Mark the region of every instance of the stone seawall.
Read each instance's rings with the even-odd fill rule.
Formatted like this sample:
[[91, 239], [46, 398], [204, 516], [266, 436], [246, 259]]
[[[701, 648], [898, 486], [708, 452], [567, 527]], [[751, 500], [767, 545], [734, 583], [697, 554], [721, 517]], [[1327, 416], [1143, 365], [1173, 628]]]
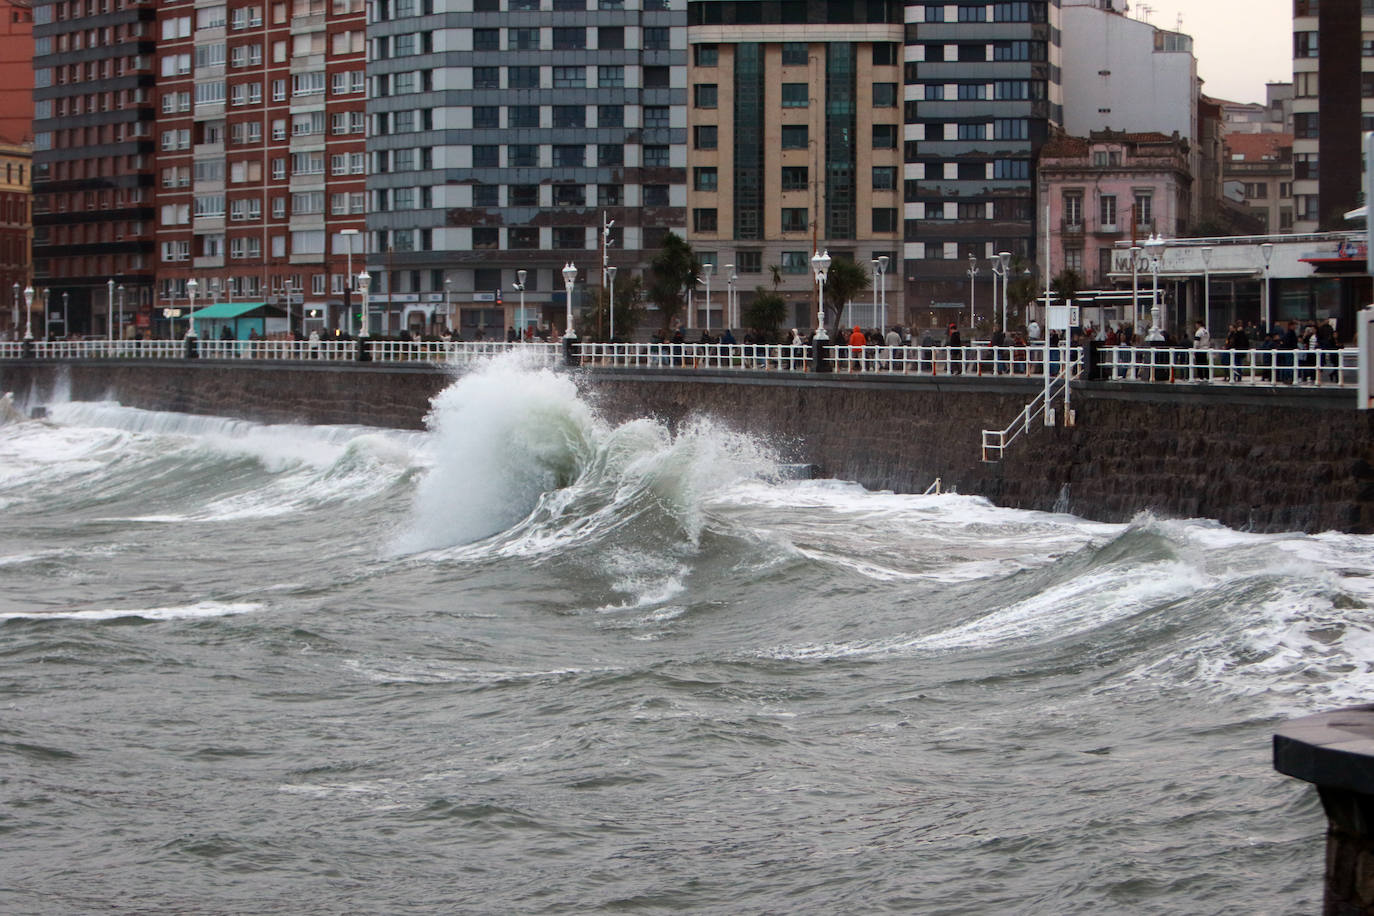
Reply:
[[[1146, 510], [1165, 516], [1213, 518], [1240, 529], [1374, 532], [1374, 412], [1356, 411], [1353, 392], [1094, 383], [1075, 387], [1072, 398], [1078, 421], [1073, 428], [1033, 426], [996, 465], [980, 462], [981, 429], [1005, 427], [1040, 389], [1035, 381], [967, 377], [897, 378], [696, 371], [596, 370], [578, 375], [589, 399], [612, 422], [651, 414], [672, 423], [703, 413], [771, 439], [789, 460], [817, 465], [821, 474], [901, 492], [923, 492], [938, 476], [945, 488], [979, 494], [1008, 507], [1067, 510], [1089, 518], [1118, 522]], [[42, 402], [56, 391], [77, 400], [111, 399], [147, 409], [226, 415], [265, 422], [345, 423], [420, 428], [431, 398], [452, 381], [453, 374], [431, 368], [298, 363], [149, 363], [89, 362], [62, 364], [23, 362], [0, 364], [0, 387], [27, 403]]]

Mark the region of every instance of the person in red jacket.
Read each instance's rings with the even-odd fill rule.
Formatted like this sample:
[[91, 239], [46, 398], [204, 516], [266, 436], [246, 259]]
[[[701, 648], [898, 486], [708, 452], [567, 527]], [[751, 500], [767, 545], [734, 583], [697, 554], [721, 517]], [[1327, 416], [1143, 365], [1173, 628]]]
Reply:
[[867, 337], [858, 325], [854, 325], [849, 341], [851, 354], [850, 371], [855, 371], [856, 365], [859, 371], [863, 371], [863, 351], [867, 341]]

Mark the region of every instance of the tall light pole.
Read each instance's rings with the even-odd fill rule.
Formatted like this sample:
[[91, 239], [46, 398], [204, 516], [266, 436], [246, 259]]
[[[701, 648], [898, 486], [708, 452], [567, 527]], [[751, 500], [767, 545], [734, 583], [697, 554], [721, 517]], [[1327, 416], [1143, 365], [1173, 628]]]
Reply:
[[64, 291], [62, 296], [63, 308], [63, 335], [64, 339], [70, 338], [70, 329], [68, 320], [69, 312], [69, 291]]
[[113, 279], [108, 279], [107, 284], [107, 321], [108, 339], [112, 342], [114, 339], [114, 293], [115, 283]]
[[35, 294], [34, 288], [29, 284], [23, 291], [26, 307], [26, 330], [24, 336], [24, 340], [29, 341], [33, 341], [32, 326], [32, 306]]
[[19, 304], [21, 293], [19, 284], [15, 282], [12, 288], [13, 292], [12, 301], [13, 312], [12, 329], [12, 339], [16, 340], [20, 337], [19, 328], [20, 324], [19, 317]]
[[1132, 337], [1139, 336], [1139, 328], [1140, 322], [1138, 292], [1138, 278], [1142, 248], [1138, 246], [1132, 246], [1130, 250], [1132, 277], [1132, 290], [1133, 294], [1132, 305]]
[[452, 330], [452, 304], [451, 300], [452, 288], [452, 279], [446, 277], [444, 281], [445, 291], [446, 318], [445, 323], [446, 331], [451, 334]]
[[519, 339], [524, 341], [525, 323], [525, 293], [527, 272], [524, 268], [517, 271], [517, 278], [518, 282], [515, 285], [520, 294], [518, 323], [519, 327]]
[[287, 340], [293, 339], [292, 320], [292, 310], [291, 279], [284, 280], [282, 285], [286, 301], [287, 331]]
[[881, 254], [874, 262], [879, 280], [879, 293], [881, 306], [879, 327], [880, 331], [886, 329], [887, 323], [887, 316], [885, 298], [885, 277], [889, 263], [889, 257]]
[[735, 290], [734, 285], [738, 278], [735, 269], [735, 265], [732, 263], [725, 265], [727, 284], [727, 300], [723, 324], [727, 328], [732, 328], [736, 326], [734, 311]]
[[1002, 319], [1001, 327], [1004, 333], [1008, 330], [1008, 288], [1010, 272], [1011, 252], [999, 252], [997, 260], [1000, 264], [1002, 284], [1001, 289], [1002, 295], [1001, 299]]
[[1260, 247], [1263, 263], [1263, 320], [1262, 333], [1267, 337], [1271, 329], [1271, 309], [1269, 276], [1271, 259], [1274, 246], [1270, 243], [1262, 243]]
[[970, 254], [968, 258], [969, 263], [969, 267], [966, 272], [969, 279], [970, 317], [970, 321], [969, 325], [971, 334], [976, 321], [974, 309], [975, 307], [975, 279], [979, 271], [975, 256]]
[[706, 296], [705, 307], [705, 330], [708, 335], [711, 329], [711, 319], [710, 280], [716, 266], [712, 263], [708, 262], [701, 265], [702, 273], [705, 279]]
[[187, 281], [186, 286], [189, 299], [188, 326], [187, 337], [193, 339], [197, 337], [195, 326], [195, 300], [198, 287], [198, 282], [193, 278]]
[[615, 338], [614, 317], [614, 305], [615, 279], [617, 272], [617, 267], [613, 266], [607, 266], [606, 271], [609, 283], [609, 298], [608, 302], [609, 322], [609, 339], [613, 343]]
[[370, 336], [369, 326], [370, 322], [369, 291], [371, 277], [365, 268], [357, 275], [358, 287], [362, 295], [360, 328], [357, 337], [366, 338]]
[[816, 282], [819, 288], [818, 302], [817, 327], [814, 339], [820, 341], [828, 340], [824, 322], [825, 313], [824, 300], [824, 288], [832, 260], [827, 249], [824, 253], [816, 252], [811, 260]]
[[989, 263], [992, 279], [991, 300], [994, 323], [996, 324], [998, 299], [997, 293], [998, 289], [998, 280], [1001, 275], [999, 258], [995, 256], [989, 259]]
[[742, 319], [739, 306], [738, 275], [734, 265], [728, 265], [730, 272], [729, 280], [732, 290], [732, 297], [731, 314], [732, 316], [731, 327], [739, 327], [742, 323]]
[[573, 326], [573, 309], [572, 302], [574, 285], [578, 274], [578, 270], [573, 263], [569, 261], [562, 270], [562, 274], [565, 284], [566, 311], [564, 336], [565, 340], [575, 341], [577, 336]]
[[1164, 337], [1160, 324], [1161, 312], [1158, 283], [1164, 239], [1153, 232], [1144, 244], [1149, 258], [1149, 265], [1153, 280], [1151, 316], [1151, 327], [1146, 339], [1150, 343], [1162, 342]]
[[120, 338], [123, 339], [123, 330], [125, 302], [126, 293], [123, 284], [120, 284], [117, 289], [119, 300], [119, 319], [118, 326], [120, 330]]
[[353, 284], [352, 260], [353, 252], [353, 240], [359, 233], [359, 229], [341, 229], [338, 234], [347, 237], [347, 268], [345, 280], [345, 307], [348, 329], [351, 334], [353, 330], [353, 315], [349, 293]]
[[1213, 249], [1209, 246], [1205, 246], [1200, 249], [1201, 256], [1204, 266], [1204, 325], [1211, 328], [1210, 302], [1210, 278], [1209, 269], [1211, 257]]

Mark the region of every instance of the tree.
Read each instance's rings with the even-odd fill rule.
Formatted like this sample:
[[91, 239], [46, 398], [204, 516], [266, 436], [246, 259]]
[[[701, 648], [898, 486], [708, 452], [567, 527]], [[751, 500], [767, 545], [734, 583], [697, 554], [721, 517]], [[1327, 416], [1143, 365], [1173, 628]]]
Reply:
[[651, 262], [648, 286], [648, 297], [662, 313], [663, 330], [668, 333], [673, 322], [683, 310], [686, 302], [685, 291], [691, 288], [699, 271], [699, 264], [690, 245], [680, 236], [669, 231], [665, 237], [659, 252]]
[[[644, 319], [647, 310], [643, 304], [643, 282], [640, 276], [619, 272], [613, 289], [615, 294], [614, 321], [616, 339], [621, 340], [629, 338]], [[597, 290], [594, 305], [582, 322], [585, 327], [599, 329], [599, 333], [608, 337], [610, 333], [610, 324], [607, 306], [610, 295], [609, 287], [602, 287]]]
[[1083, 279], [1078, 272], [1067, 267], [1054, 277], [1051, 282], [1051, 289], [1060, 299], [1065, 300], [1073, 299], [1082, 287]]
[[1040, 293], [1039, 277], [1031, 263], [1020, 257], [1014, 257], [1009, 269], [1007, 292], [1009, 311], [1008, 324], [1014, 327], [1026, 325], [1027, 308]]
[[753, 299], [743, 310], [742, 318], [745, 325], [764, 333], [770, 341], [777, 339], [778, 327], [785, 319], [787, 306], [784, 298], [775, 291], [769, 291], [758, 285]]
[[783, 279], [780, 265], [774, 264], [768, 267], [770, 273], [772, 286], [775, 293], [779, 290]]
[[848, 304], [871, 287], [871, 279], [868, 272], [849, 259], [834, 259], [828, 271], [825, 287], [825, 305], [827, 312], [833, 314], [832, 337], [838, 335], [840, 317]]

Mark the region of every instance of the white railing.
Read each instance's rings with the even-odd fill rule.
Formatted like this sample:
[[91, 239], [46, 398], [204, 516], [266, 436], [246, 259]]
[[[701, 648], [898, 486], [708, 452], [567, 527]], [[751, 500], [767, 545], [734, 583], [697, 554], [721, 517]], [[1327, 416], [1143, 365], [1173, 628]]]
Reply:
[[[1081, 370], [1086, 379], [1117, 382], [1262, 386], [1302, 385], [1343, 388], [1358, 387], [1359, 350], [1202, 350], [1157, 348], [1099, 347], [1090, 354], [1076, 353], [1074, 363], [1085, 361]], [[825, 368], [833, 373], [872, 376], [1044, 377], [1047, 358], [1043, 346], [994, 347], [976, 342], [968, 347], [919, 346], [850, 348], [847, 344], [825, 348]], [[814, 370], [813, 349], [806, 345], [579, 343], [573, 346], [574, 363], [590, 368], [639, 368], [803, 373]], [[367, 339], [367, 356], [373, 363], [463, 366], [512, 350], [528, 354], [540, 365], [564, 365], [565, 353], [562, 343], [451, 342]], [[0, 360], [24, 359], [30, 347], [33, 358], [44, 360], [116, 359], [178, 360], [187, 358], [186, 341], [93, 341], [0, 341]], [[358, 340], [295, 341], [274, 340], [234, 341], [199, 339], [196, 354], [202, 360], [289, 360], [357, 363]], [[1049, 351], [1049, 374], [1059, 376], [1064, 349]]]
[[[982, 430], [982, 461], [990, 463], [1001, 461], [1007, 448], [1022, 434], [1029, 432], [1034, 421], [1045, 415], [1048, 408], [1055, 398], [1066, 393], [1069, 380], [1080, 376], [1082, 369], [1078, 350], [1070, 350], [1071, 361], [1066, 371], [1051, 377], [1048, 384], [1029, 402], [1004, 430]], [[1065, 398], [1066, 411], [1069, 401]], [[1047, 421], [1047, 425], [1051, 425], [1053, 421]]]

